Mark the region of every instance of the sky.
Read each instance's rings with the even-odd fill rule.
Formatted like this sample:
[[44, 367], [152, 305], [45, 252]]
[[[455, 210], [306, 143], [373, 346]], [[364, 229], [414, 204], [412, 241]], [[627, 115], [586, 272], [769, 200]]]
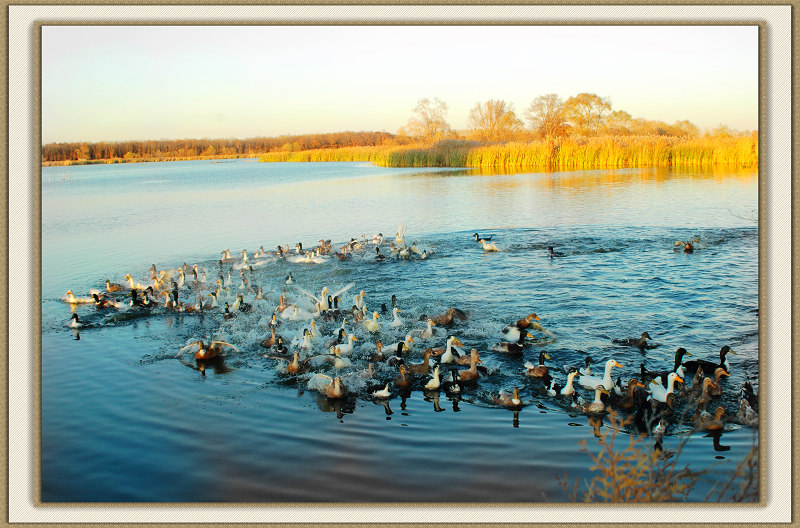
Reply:
[[469, 111], [478, 103], [497, 98], [510, 102], [520, 118], [537, 96], [555, 92], [564, 100], [583, 91], [610, 98], [613, 110], [624, 110], [633, 116], [670, 123], [688, 119], [702, 130], [724, 124], [736, 130], [758, 129], [758, 26], [42, 26], [42, 143], [199, 138], [239, 138], [347, 131], [383, 131], [395, 133], [409, 120], [419, 99], [437, 97], [448, 104], [447, 120], [453, 129], [466, 130]]

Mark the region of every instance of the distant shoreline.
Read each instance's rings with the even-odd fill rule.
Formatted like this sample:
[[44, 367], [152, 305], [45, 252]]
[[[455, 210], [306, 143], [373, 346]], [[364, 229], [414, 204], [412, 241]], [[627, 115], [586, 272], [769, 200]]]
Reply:
[[141, 163], [165, 162], [176, 161], [198, 161], [207, 160], [213, 162], [217, 161], [222, 162], [236, 160], [250, 160], [257, 161], [259, 154], [245, 155], [238, 156], [234, 155], [216, 156], [212, 157], [202, 156], [187, 156], [183, 157], [177, 156], [144, 158], [121, 158], [81, 160], [47, 161], [42, 162], [42, 167], [74, 166], [81, 165], [103, 165], [108, 164]]

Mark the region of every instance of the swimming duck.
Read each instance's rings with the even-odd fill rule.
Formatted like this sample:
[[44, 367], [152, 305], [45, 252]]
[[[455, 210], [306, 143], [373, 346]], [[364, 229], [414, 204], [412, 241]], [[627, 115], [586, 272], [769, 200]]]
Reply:
[[601, 379], [599, 376], [591, 376], [583, 375], [578, 378], [578, 384], [586, 388], [593, 389], [598, 385], [603, 385], [607, 391], [612, 389], [614, 385], [614, 382], [611, 378], [611, 369], [615, 367], [623, 367], [618, 362], [613, 359], [608, 359], [605, 365], [604, 375]]
[[364, 321], [363, 323], [367, 331], [371, 333], [376, 333], [380, 331], [380, 325], [378, 321], [380, 315], [376, 310], [373, 314], [372, 319]]
[[440, 389], [441, 381], [439, 375], [440, 370], [438, 365], [435, 366], [432, 377], [424, 386], [425, 390], [431, 391]]
[[487, 252], [498, 252], [499, 248], [493, 243], [487, 243], [486, 240], [481, 239], [480, 242], [482, 245], [484, 251]]
[[473, 381], [478, 379], [479, 375], [478, 371], [477, 366], [482, 361], [476, 355], [471, 355], [471, 361], [469, 369], [459, 371], [459, 381]]
[[109, 299], [101, 298], [96, 292], [91, 295], [95, 303], [96, 309], [105, 309], [112, 308], [116, 309], [120, 308], [120, 304], [114, 301]]
[[84, 327], [84, 325], [79, 319], [78, 314], [73, 312], [71, 316], [70, 321], [68, 324], [69, 327], [74, 329], [78, 329]]
[[384, 389], [375, 391], [372, 394], [373, 397], [381, 399], [386, 399], [390, 397], [391, 393], [389, 389], [390, 383], [391, 382], [386, 382]]
[[593, 358], [589, 357], [591, 356], [586, 356], [584, 359], [584, 364], [585, 364], [583, 368], [578, 369], [578, 373], [581, 375], [591, 375], [591, 366], [590, 366], [593, 362]]
[[303, 329], [302, 340], [297, 345], [298, 348], [306, 350], [311, 350], [312, 346], [310, 331], [307, 329]]
[[555, 257], [565, 257], [564, 253], [556, 252], [555, 252], [553, 246], [548, 246], [549, 256], [551, 259]]
[[402, 313], [400, 309], [394, 306], [393, 311], [393, 317], [394, 317], [393, 321], [389, 323], [389, 326], [395, 328], [399, 328], [397, 327], [403, 326], [404, 322], [402, 320], [399, 316], [398, 313]]
[[724, 422], [722, 418], [726, 411], [723, 407], [720, 406], [716, 408], [714, 415], [712, 415], [706, 411], [703, 411], [698, 417], [695, 424], [698, 429], [709, 431], [718, 431], [724, 429]]
[[[525, 346], [524, 342], [521, 340], [515, 343], [509, 342], [502, 342], [491, 345], [490, 350], [508, 355], [514, 357], [518, 357], [522, 355]], [[525, 332], [525, 335], [521, 337], [532, 337], [531, 333]]]
[[666, 403], [668, 394], [674, 394], [675, 392], [674, 385], [676, 381], [683, 382], [683, 379], [676, 372], [671, 372], [667, 378], [667, 386], [665, 389], [661, 382], [661, 378], [659, 377], [650, 382], [649, 389], [651, 394], [651, 398], [657, 401], [664, 402]]
[[625, 394], [613, 403], [618, 407], [625, 410], [629, 410], [640, 405], [643, 400], [646, 400], [647, 396], [647, 391], [643, 382], [637, 379], [633, 378], [628, 381]]
[[757, 398], [753, 391], [752, 386], [748, 379], [740, 392], [741, 397], [740, 398], [739, 410], [736, 417], [737, 421], [743, 425], [750, 426], [758, 425], [759, 421]]
[[452, 307], [447, 310], [445, 314], [433, 317], [432, 319], [435, 325], [440, 326], [448, 326], [454, 322], [454, 318], [457, 318], [461, 320], [467, 320], [467, 313], [453, 307]]
[[399, 375], [395, 378], [394, 383], [395, 387], [405, 388], [409, 387], [412, 382], [411, 375], [407, 376], [407, 367], [402, 363], [399, 367]]
[[329, 379], [331, 382], [319, 388], [319, 392], [331, 399], [338, 399], [347, 395], [348, 391], [347, 387], [346, 387], [339, 376], [332, 378], [323, 374], [316, 374], [314, 375]]
[[421, 363], [409, 363], [407, 366], [407, 370], [413, 374], [428, 374], [431, 369], [429, 360], [433, 353], [433, 349], [427, 348], [423, 353], [423, 359]]
[[643, 332], [640, 338], [628, 338], [619, 340], [614, 338], [612, 341], [613, 343], [625, 346], [633, 346], [643, 350], [649, 348], [653, 348], [648, 345], [646, 340], [651, 338], [648, 332]]
[[[515, 323], [510, 324], [504, 327], [501, 332], [502, 339], [509, 342], [522, 342], [527, 335], [526, 329], [531, 325], [530, 321], [527, 317]], [[540, 319], [534, 314], [530, 314], [532, 315], [531, 319]]]
[[347, 338], [346, 343], [342, 344], [336, 345], [339, 349], [341, 354], [347, 356], [352, 355], [354, 348], [354, 343], [358, 340], [353, 334], [349, 334]]
[[352, 362], [347, 358], [342, 358], [340, 348], [335, 346], [334, 351], [334, 355], [333, 364], [335, 369], [341, 369], [348, 368], [352, 366]]
[[225, 302], [224, 307], [223, 317], [227, 320], [234, 318], [236, 314], [230, 311], [230, 306], [228, 302]]
[[237, 299], [239, 302], [238, 306], [238, 310], [244, 313], [249, 313], [252, 309], [252, 304], [244, 302], [244, 295], [242, 294], [238, 294]]
[[565, 396], [569, 396], [575, 393], [574, 382], [574, 378], [579, 374], [577, 370], [573, 369], [567, 374], [567, 381], [564, 387], [560, 389], [559, 394]]
[[487, 241], [491, 241], [493, 235], [491, 235], [487, 237], [480, 237], [478, 233], [474, 233], [473, 236], [476, 242], [480, 242], [483, 240]]
[[522, 407], [522, 401], [519, 396], [519, 391], [518, 387], [514, 387], [511, 395], [503, 391], [500, 392], [499, 395], [494, 396], [493, 400], [495, 404], [500, 405], [504, 407], [514, 409]]
[[595, 388], [595, 399], [591, 402], [581, 402], [579, 399], [578, 408], [579, 410], [587, 414], [601, 414], [605, 412], [606, 406], [601, 399], [603, 394], [608, 394], [608, 390], [601, 384], [598, 384]]
[[548, 367], [544, 363], [545, 359], [550, 359], [549, 354], [545, 350], [541, 350], [539, 354], [539, 361], [538, 365], [534, 365], [534, 364], [530, 362], [526, 362], [524, 366], [526, 369], [525, 374], [530, 377], [535, 377], [540, 378], [544, 377], [548, 375]]
[[336, 336], [334, 339], [330, 340], [325, 343], [325, 349], [329, 350], [333, 347], [342, 344], [346, 335], [346, 330], [343, 328], [338, 328], [336, 332]]
[[670, 372], [676, 372], [680, 377], [684, 377], [686, 368], [683, 365], [683, 358], [686, 356], [692, 356], [692, 353], [687, 352], [685, 348], [681, 347], [676, 350], [673, 369], [666, 371], [649, 371], [645, 370], [643, 364], [642, 365], [643, 382], [646, 382], [644, 376], [652, 378], [661, 377], [662, 381], [667, 379]]
[[134, 289], [143, 290], [147, 287], [137, 282], [132, 278], [130, 274], [126, 274], [124, 278], [124, 280], [128, 281], [129, 287], [130, 290]]
[[270, 327], [270, 337], [265, 338], [260, 341], [260, 345], [265, 348], [271, 348], [276, 342], [276, 336], [274, 327]]
[[421, 338], [425, 339], [429, 339], [434, 336], [434, 332], [432, 327], [436, 325], [435, 324], [432, 319], [428, 318], [427, 321], [427, 329], [421, 330], [422, 329], [415, 330]]
[[396, 233], [395, 242], [399, 245], [404, 244], [405, 240], [404, 237], [406, 230], [406, 225], [402, 223], [398, 225], [398, 229]]
[[386, 256], [383, 255], [380, 250], [380, 247], [376, 247], [375, 249], [376, 251], [376, 255], [375, 259], [378, 261], [382, 261], [386, 260]]
[[702, 366], [705, 372], [713, 372], [717, 367], [721, 367], [730, 373], [730, 366], [727, 358], [727, 354], [737, 354], [727, 344], [720, 349], [719, 356], [720, 360], [717, 364], [711, 361], [703, 360], [695, 360], [684, 362], [683, 365], [687, 372], [694, 372], [697, 368]]
[[192, 347], [197, 346], [197, 350], [195, 354], [195, 359], [207, 360], [218, 356], [223, 352], [225, 348], [231, 348], [238, 352], [239, 349], [233, 345], [223, 341], [211, 341], [207, 347], [201, 339], [188, 344], [179, 351], [178, 356], [185, 350]]
[[682, 246], [685, 253], [689, 253], [693, 252], [694, 248], [693, 244], [700, 242], [700, 237], [693, 238], [695, 239], [684, 241], [679, 241], [681, 240], [675, 242], [674, 246]]
[[310, 360], [313, 359], [313, 356], [305, 359], [301, 361], [299, 358], [299, 352], [294, 350], [291, 361], [286, 359], [286, 358], [278, 356], [271, 356], [275, 359], [283, 360], [287, 360], [288, 362], [285, 368], [285, 371], [287, 374], [296, 375], [304, 373], [307, 370]]
[[461, 387], [460, 383], [458, 379], [458, 374], [456, 370], [451, 371], [452, 380], [448, 380], [444, 382], [442, 386], [447, 394], [452, 395], [456, 395], [461, 393]]
[[729, 376], [729, 373], [725, 369], [721, 367], [717, 367], [714, 371], [714, 379], [708, 378], [712, 382], [708, 387], [707, 391], [710, 396], [720, 396], [722, 392], [720, 381], [720, 378], [724, 376]]
[[124, 286], [120, 284], [111, 282], [110, 279], [106, 279], [105, 283], [107, 292], [111, 293], [115, 293], [120, 292], [124, 289]]
[[457, 337], [450, 335], [446, 341], [446, 345], [444, 349], [436, 349], [433, 351], [437, 354], [441, 354], [440, 363], [445, 364], [453, 363], [457, 362], [459, 357], [458, 353], [454, 351], [453, 346], [464, 346]]
[[68, 290], [65, 295], [66, 296], [62, 299], [66, 302], [70, 304], [84, 304], [93, 303], [94, 299], [91, 297], [83, 298], [79, 298], [75, 297], [72, 291]]

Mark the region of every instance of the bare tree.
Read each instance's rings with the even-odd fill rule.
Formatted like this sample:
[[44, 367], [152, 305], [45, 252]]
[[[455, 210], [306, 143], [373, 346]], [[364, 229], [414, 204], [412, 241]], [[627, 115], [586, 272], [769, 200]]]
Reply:
[[414, 116], [410, 118], [407, 124], [400, 132], [414, 138], [427, 142], [435, 142], [447, 136], [452, 132], [446, 118], [448, 105], [437, 97], [431, 102], [427, 97], [419, 100], [414, 112]]
[[475, 137], [485, 141], [500, 141], [507, 140], [523, 129], [523, 124], [513, 111], [513, 105], [502, 100], [490, 100], [482, 104], [478, 103], [470, 110], [468, 121]]
[[568, 125], [572, 128], [574, 132], [585, 135], [596, 135], [604, 122], [605, 114], [611, 111], [611, 104], [609, 98], [602, 98], [595, 94], [582, 93], [570, 98], [564, 104], [565, 117]]
[[526, 112], [526, 116], [531, 124], [531, 128], [541, 137], [561, 137], [567, 135], [567, 127], [564, 115], [564, 101], [556, 94], [552, 93], [540, 96], [534, 99]]

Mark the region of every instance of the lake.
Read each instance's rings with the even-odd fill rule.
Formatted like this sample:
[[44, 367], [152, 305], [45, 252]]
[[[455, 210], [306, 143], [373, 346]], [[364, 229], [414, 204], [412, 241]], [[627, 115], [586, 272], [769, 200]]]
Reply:
[[[716, 359], [723, 344], [735, 350], [721, 396], [710, 403], [737, 414], [740, 388], [747, 379], [758, 389], [758, 173], [753, 170], [640, 169], [505, 173], [459, 169], [389, 169], [362, 163], [261, 163], [238, 160], [52, 167], [42, 169], [42, 250], [41, 497], [44, 502], [562, 502], [572, 498], [561, 482], [590, 479], [592, 460], [580, 447], [599, 450], [598, 435], [610, 431], [612, 420], [597, 421], [571, 406], [570, 398], [549, 396], [542, 383], [525, 375], [523, 364], [547, 350], [550, 373], [563, 384], [566, 365], [581, 366], [588, 355], [596, 373], [610, 357], [623, 365], [612, 373], [624, 382], [646, 369], [670, 370], [677, 347], [685, 347], [695, 358]], [[286, 364], [261, 346], [281, 294], [306, 309], [324, 287], [341, 293], [341, 307], [348, 310], [361, 290], [370, 315], [387, 305], [378, 334], [349, 319], [345, 326], [356, 338], [349, 368], [336, 369], [322, 358], [297, 377], [280, 373]], [[67, 327], [72, 309], [62, 299], [68, 289], [80, 298], [128, 275], [148, 285], [150, 265], [165, 270], [195, 265], [209, 288], [220, 276], [231, 305], [240, 291], [253, 309], [227, 320], [220, 310], [182, 314], [171, 310], [98, 310], [88, 303], [74, 307], [86, 327], [77, 332]], [[370, 394], [397, 375], [397, 367], [375, 361], [373, 378], [364, 377], [377, 340], [394, 343], [452, 306], [468, 315], [450, 328], [434, 327], [433, 338], [416, 337], [406, 363], [420, 363], [425, 347], [444, 347], [449, 334], [480, 353], [484, 375], [455, 398], [443, 391], [396, 390], [385, 401]], [[758, 439], [758, 429], [728, 422], [721, 436], [692, 431], [677, 416], [692, 405], [682, 401], [663, 440], [666, 451], [680, 448], [679, 462], [704, 471], [687, 500], [713, 500]], [[278, 244], [309, 249], [330, 238], [335, 249], [364, 235], [366, 248], [345, 261], [330, 257], [315, 263], [252, 255], [261, 246], [273, 253]], [[491, 351], [505, 326], [534, 311], [542, 324], [519, 359]], [[431, 252], [428, 258], [376, 260], [372, 236], [383, 233], [385, 256], [400, 224], [406, 225], [405, 241]], [[183, 347], [198, 339], [232, 343], [224, 358], [202, 366]], [[338, 401], [319, 394], [320, 374], [342, 377], [352, 394]], [[303, 357], [322, 353], [341, 320], [315, 320], [319, 334]], [[280, 317], [279, 332], [294, 348], [311, 322]], [[518, 386], [523, 406], [514, 412], [496, 404], [495, 396]], [[613, 343], [647, 331], [655, 348], [645, 350]], [[183, 287], [178, 296], [188, 304], [211, 291]], [[499, 251], [486, 253], [472, 235], [491, 236]], [[391, 297], [395, 294], [403, 325], [392, 327]], [[698, 237], [695, 252], [685, 253], [674, 242]], [[263, 300], [244, 288], [242, 278], [263, 290]], [[253, 269], [236, 269], [246, 248]], [[230, 249], [233, 260], [218, 264], [224, 249]], [[550, 245], [562, 256], [550, 258]], [[579, 391], [590, 401], [594, 391]]]

